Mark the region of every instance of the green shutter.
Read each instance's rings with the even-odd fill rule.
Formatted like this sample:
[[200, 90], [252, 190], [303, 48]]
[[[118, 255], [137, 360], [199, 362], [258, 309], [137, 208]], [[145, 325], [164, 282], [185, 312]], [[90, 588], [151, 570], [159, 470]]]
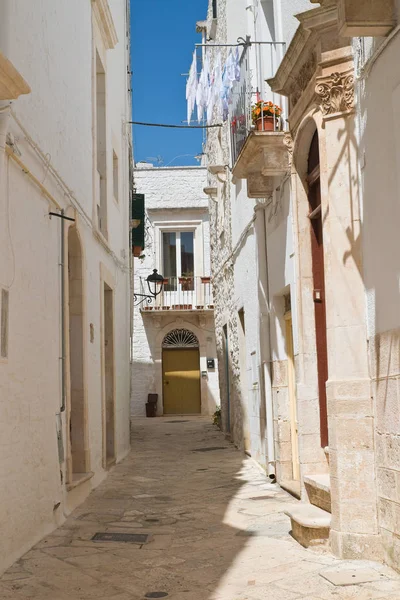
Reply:
[[132, 229], [132, 248], [136, 256], [140, 248], [140, 252], [144, 250], [145, 244], [145, 198], [144, 194], [132, 194], [131, 213], [131, 220], [140, 220], [140, 223], [138, 227]]

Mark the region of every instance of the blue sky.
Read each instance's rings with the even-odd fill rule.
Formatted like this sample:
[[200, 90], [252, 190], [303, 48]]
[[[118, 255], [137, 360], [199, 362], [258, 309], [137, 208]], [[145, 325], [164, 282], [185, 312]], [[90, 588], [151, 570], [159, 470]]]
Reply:
[[[208, 0], [131, 0], [131, 34], [132, 56], [133, 120], [158, 123], [179, 124], [186, 119], [186, 101], [185, 96], [186, 78], [179, 75], [189, 71], [195, 43], [201, 43], [201, 36], [196, 33], [196, 21], [206, 19]], [[134, 153], [136, 162], [160, 156], [164, 165], [199, 165], [194, 156], [202, 151], [202, 130], [179, 130], [134, 126]]]

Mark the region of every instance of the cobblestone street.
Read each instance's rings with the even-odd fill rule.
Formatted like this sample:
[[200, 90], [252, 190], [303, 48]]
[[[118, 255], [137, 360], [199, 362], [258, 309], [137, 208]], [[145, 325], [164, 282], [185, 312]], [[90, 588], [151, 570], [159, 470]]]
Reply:
[[[132, 451], [128, 458], [114, 468], [105, 482], [93, 492], [85, 504], [73, 513], [62, 527], [44, 539], [4, 574], [0, 582], [0, 600], [87, 600], [91, 599], [126, 600], [167, 597], [173, 600], [282, 600], [400, 599], [400, 577], [389, 569], [374, 563], [350, 563], [338, 561], [325, 550], [306, 550], [296, 543], [289, 534], [290, 521], [282, 512], [295, 500], [277, 486], [266, 482], [265, 476], [252, 460], [243, 457], [206, 418], [183, 418], [135, 420], [132, 430]], [[335, 586], [324, 577], [336, 570], [345, 575], [349, 569], [370, 581], [359, 585]], [[93, 540], [95, 533], [149, 534], [147, 543], [142, 536], [137, 543]]]

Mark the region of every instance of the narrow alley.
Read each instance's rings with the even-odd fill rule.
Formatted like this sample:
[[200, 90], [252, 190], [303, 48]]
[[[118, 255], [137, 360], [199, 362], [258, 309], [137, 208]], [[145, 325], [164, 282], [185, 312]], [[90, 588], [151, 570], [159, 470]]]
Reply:
[[[174, 600], [257, 600], [400, 599], [400, 577], [388, 568], [374, 563], [338, 561], [328, 551], [304, 549], [289, 535], [289, 519], [283, 513], [295, 500], [275, 484], [270, 484], [254, 461], [243, 457], [205, 417], [178, 417], [158, 419], [137, 419], [133, 424], [131, 453], [66, 521], [65, 525], [45, 538], [11, 567], [0, 580], [0, 600], [88, 600], [92, 599], [125, 600], [168, 597]], [[367, 581], [359, 585], [334, 585], [328, 578], [339, 574], [338, 584], [351, 577]], [[140, 535], [132, 544], [125, 536]], [[111, 541], [111, 533], [119, 536], [119, 541]]]

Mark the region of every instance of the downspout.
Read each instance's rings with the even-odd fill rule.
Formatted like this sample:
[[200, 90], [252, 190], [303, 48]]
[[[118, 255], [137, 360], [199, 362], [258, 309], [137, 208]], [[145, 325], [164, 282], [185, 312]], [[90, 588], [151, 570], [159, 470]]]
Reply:
[[[0, 209], [3, 209], [3, 201], [5, 207], [7, 202], [7, 197], [6, 156], [7, 146], [6, 144], [7, 140], [8, 126], [10, 115], [10, 102], [0, 102]], [[6, 285], [6, 281], [2, 281], [2, 285]], [[1, 267], [4, 264], [3, 259], [1, 262]]]
[[61, 270], [61, 347], [62, 351], [61, 360], [61, 404], [60, 411], [61, 413], [65, 412], [66, 404], [66, 346], [65, 323], [65, 278], [66, 274], [65, 253], [65, 234], [64, 217], [65, 211], [61, 208], [61, 260], [60, 264]]
[[59, 265], [61, 270], [61, 278], [60, 293], [61, 297], [60, 301], [61, 309], [61, 355], [60, 359], [62, 364], [61, 371], [61, 400], [60, 413], [65, 412], [66, 404], [66, 340], [65, 319], [66, 317], [65, 312], [66, 308], [65, 295], [65, 287], [66, 269], [67, 267], [65, 259], [65, 230], [64, 221], [67, 220], [75, 223], [75, 218], [65, 216], [65, 210], [61, 208], [60, 213], [49, 212], [49, 217], [54, 216], [60, 218], [61, 222], [60, 249], [61, 256]]

